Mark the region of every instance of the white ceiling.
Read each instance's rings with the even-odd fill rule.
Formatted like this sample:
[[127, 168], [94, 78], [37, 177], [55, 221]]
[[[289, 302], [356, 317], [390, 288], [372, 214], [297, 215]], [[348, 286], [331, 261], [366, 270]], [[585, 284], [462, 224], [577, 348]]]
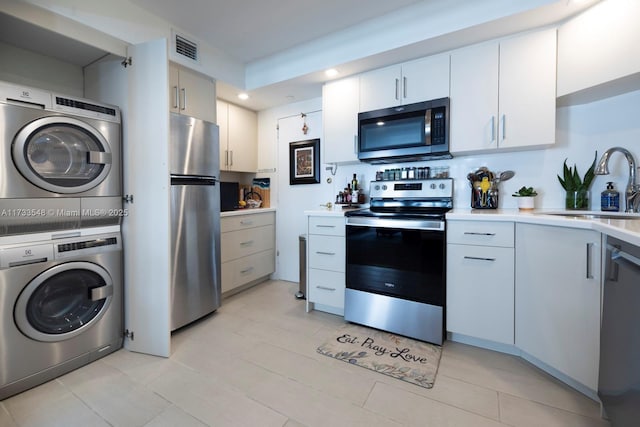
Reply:
[[[236, 96], [240, 91], [248, 91], [251, 97], [244, 105], [256, 110], [321, 96], [321, 85], [329, 79], [322, 72], [329, 67], [338, 68], [342, 77], [533, 28], [560, 22], [600, 0], [310, 0], [129, 0], [132, 4], [166, 21], [173, 27], [196, 40], [222, 51], [245, 67], [245, 75], [235, 79], [234, 85], [226, 83], [218, 75], [218, 96], [231, 102], [242, 103]], [[103, 53], [53, 33], [42, 35], [37, 27], [24, 29], [10, 17], [0, 14], [0, 40], [82, 65], [90, 63]]]
[[218, 95], [232, 102], [240, 103], [236, 96], [241, 91], [248, 90], [252, 98], [245, 102], [246, 106], [257, 110], [294, 101], [320, 96], [322, 83], [328, 79], [321, 72], [328, 67], [338, 67], [341, 77], [520, 31], [561, 21], [598, 1], [595, 0], [320, 0], [180, 0], [129, 0], [134, 4], [162, 18], [196, 38], [224, 51], [246, 66], [245, 86], [239, 88], [219, 81]]

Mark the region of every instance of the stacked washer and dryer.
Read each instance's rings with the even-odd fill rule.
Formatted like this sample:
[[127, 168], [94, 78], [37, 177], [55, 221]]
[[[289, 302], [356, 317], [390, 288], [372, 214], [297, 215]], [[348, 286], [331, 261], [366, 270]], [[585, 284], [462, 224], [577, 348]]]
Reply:
[[125, 213], [122, 208], [121, 125], [120, 111], [117, 107], [88, 100], [0, 82], [0, 400], [47, 381], [119, 349], [123, 341], [123, 264], [120, 225]]

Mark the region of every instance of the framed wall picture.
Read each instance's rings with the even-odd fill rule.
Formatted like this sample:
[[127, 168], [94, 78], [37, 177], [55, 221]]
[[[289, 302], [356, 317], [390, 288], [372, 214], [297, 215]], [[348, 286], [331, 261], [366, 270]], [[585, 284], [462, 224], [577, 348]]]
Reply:
[[314, 184], [320, 182], [320, 165], [319, 161], [320, 139], [307, 140], [294, 142], [289, 143], [290, 165], [290, 185], [305, 184]]

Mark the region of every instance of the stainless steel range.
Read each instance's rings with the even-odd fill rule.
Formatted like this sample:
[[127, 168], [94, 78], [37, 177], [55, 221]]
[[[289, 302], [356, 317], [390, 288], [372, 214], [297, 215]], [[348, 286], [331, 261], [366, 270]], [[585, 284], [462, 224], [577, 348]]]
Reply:
[[346, 222], [346, 273], [345, 320], [441, 345], [445, 337], [446, 264], [445, 215], [453, 206], [453, 179], [439, 179], [396, 181], [373, 181], [370, 186], [370, 208], [348, 212]]

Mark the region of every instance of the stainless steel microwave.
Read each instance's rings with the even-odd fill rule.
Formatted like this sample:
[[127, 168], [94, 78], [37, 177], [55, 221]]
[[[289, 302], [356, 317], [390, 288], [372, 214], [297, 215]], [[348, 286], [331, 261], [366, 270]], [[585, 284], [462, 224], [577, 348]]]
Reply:
[[372, 163], [390, 163], [406, 161], [418, 161], [451, 158], [449, 151], [449, 97], [361, 113], [358, 114], [358, 158], [362, 161]]

